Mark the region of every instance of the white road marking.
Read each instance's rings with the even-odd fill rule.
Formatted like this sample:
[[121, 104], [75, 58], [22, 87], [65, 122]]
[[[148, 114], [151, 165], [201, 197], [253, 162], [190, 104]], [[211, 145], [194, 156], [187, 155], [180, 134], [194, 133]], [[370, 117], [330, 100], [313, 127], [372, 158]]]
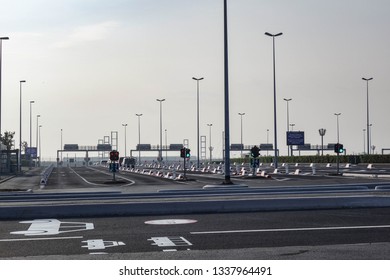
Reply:
[[145, 221], [145, 224], [156, 225], [166, 225], [183, 224], [187, 224], [196, 223], [197, 221], [198, 220], [184, 219], [163, 219], [159, 220], [155, 220]]
[[61, 237], [37, 238], [32, 238], [14, 239], [0, 239], [0, 242], [8, 242], [25, 241], [40, 241], [55, 240], [59, 240], [76, 239], [81, 239], [84, 237], [82, 236], [73, 236], [69, 237]]
[[243, 233], [264, 232], [283, 232], [304, 231], [313, 231], [334, 230], [338, 230], [359, 229], [367, 229], [386, 228], [390, 228], [390, 225], [374, 225], [370, 226], [342, 226], [324, 227], [302, 228], [285, 228], [265, 229], [243, 230], [237, 230], [215, 231], [193, 232], [189, 232], [194, 235], [209, 234], [220, 234], [239, 233]]
[[159, 247], [167, 247], [186, 246], [192, 246], [192, 245], [189, 241], [182, 237], [150, 237], [152, 238], [147, 240], [155, 242], [151, 244]]
[[102, 239], [96, 239], [92, 240], [82, 241], [82, 243], [86, 243], [87, 244], [80, 247], [88, 248], [90, 250], [99, 250], [111, 247], [122, 246], [126, 245], [125, 244], [124, 242], [118, 241], [105, 241]]
[[[99, 184], [90, 182], [83, 177], [70, 167], [71, 170], [85, 182], [88, 184], [96, 186], [103, 186], [107, 187], [107, 185], [103, 184]], [[135, 184], [135, 181], [129, 179], [122, 176], [118, 176], [118, 175], [115, 177], [122, 179], [127, 180], [125, 181], [131, 182], [125, 185], [119, 185], [122, 187], [129, 186]], [[90, 169], [95, 171], [100, 172], [106, 175], [110, 175], [110, 173], [95, 169], [91, 168]]]
[[22, 234], [26, 236], [50, 235], [55, 235], [63, 233], [90, 230], [94, 229], [93, 223], [71, 222], [62, 222], [56, 219], [38, 219], [30, 221], [25, 221], [19, 222], [23, 224], [26, 223], [31, 223], [31, 224], [27, 231], [16, 231], [10, 233], [12, 234]]

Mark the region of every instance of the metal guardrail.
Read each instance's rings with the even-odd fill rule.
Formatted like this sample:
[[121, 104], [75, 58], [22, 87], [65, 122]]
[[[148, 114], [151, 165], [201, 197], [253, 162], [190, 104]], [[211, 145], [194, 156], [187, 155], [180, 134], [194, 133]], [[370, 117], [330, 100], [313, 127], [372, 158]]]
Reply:
[[50, 175], [51, 175], [52, 172], [54, 167], [54, 164], [49, 165], [46, 169], [45, 167], [45, 170], [41, 173], [41, 177], [40, 184], [42, 186], [46, 186], [48, 180]]

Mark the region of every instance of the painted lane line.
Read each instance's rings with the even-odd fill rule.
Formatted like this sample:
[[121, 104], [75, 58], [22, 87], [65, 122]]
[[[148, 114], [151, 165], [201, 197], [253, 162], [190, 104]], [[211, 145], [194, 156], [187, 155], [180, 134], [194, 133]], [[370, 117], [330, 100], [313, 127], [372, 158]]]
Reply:
[[43, 238], [32, 238], [14, 239], [0, 239], [0, 242], [8, 242], [25, 241], [40, 241], [55, 240], [59, 240], [76, 239], [81, 239], [84, 237], [82, 236], [73, 236], [69, 237], [61, 237]]
[[283, 232], [304, 231], [312, 231], [333, 230], [339, 230], [360, 229], [371, 229], [386, 228], [390, 228], [390, 225], [375, 225], [371, 226], [342, 226], [326, 227], [304, 228], [287, 228], [265, 229], [243, 230], [237, 230], [215, 231], [194, 232], [190, 232], [190, 234], [196, 235], [207, 234], [219, 234], [240, 233], [244, 233], [265, 232]]
[[159, 220], [152, 220], [143, 222], [146, 224], [153, 225], [168, 225], [185, 224], [190, 224], [198, 222], [196, 221], [198, 220], [186, 219], [163, 219]]
[[[118, 175], [117, 174], [117, 178], [123, 179], [131, 183], [121, 186], [122, 187], [129, 186], [135, 184], [135, 181], [125, 177]], [[106, 175], [110, 175], [111, 177], [112, 173], [111, 172], [107, 172], [93, 168], [88, 167], [88, 169], [102, 173]]]
[[[94, 183], [90, 182], [79, 174], [73, 169], [70, 167], [69, 167], [71, 170], [85, 182], [88, 184], [96, 186], [103, 186], [107, 187], [107, 185]], [[129, 179], [122, 176], [117, 176], [117, 177], [125, 180], [131, 183], [129, 183], [125, 185], [121, 185], [121, 187], [130, 186], [136, 183], [135, 182], [135, 181]], [[110, 175], [111, 174], [100, 170], [90, 168], [89, 169], [102, 173], [106, 175]]]

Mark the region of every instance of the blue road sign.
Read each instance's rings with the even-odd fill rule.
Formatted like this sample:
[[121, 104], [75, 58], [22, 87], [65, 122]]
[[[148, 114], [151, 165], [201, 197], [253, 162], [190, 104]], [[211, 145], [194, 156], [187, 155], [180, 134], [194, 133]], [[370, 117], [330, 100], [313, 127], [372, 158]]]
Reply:
[[26, 150], [26, 154], [31, 156], [32, 158], [36, 158], [37, 156], [37, 148], [35, 147], [27, 147]]
[[302, 131], [288, 131], [287, 134], [287, 145], [296, 145], [298, 146], [303, 145], [305, 144], [304, 137], [304, 132]]

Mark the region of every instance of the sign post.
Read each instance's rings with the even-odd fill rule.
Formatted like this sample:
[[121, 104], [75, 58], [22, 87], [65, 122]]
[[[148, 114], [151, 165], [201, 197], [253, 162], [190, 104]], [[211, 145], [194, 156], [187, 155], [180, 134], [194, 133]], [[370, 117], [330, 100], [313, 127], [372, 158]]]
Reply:
[[186, 161], [189, 157], [190, 159], [190, 152], [191, 150], [187, 148], [184, 148], [184, 147], [180, 149], [180, 155], [184, 160], [183, 169], [184, 167], [184, 180], [187, 180], [186, 173]]
[[110, 152], [110, 161], [109, 168], [112, 173], [113, 171], [113, 179], [114, 183], [116, 181], [115, 174], [118, 170], [119, 172], [119, 164], [117, 162], [119, 159], [119, 152], [115, 150], [114, 150]]
[[252, 160], [253, 176], [257, 175], [256, 174], [255, 169], [259, 164], [259, 160], [258, 158], [260, 154], [260, 150], [257, 146], [253, 146], [251, 149], [251, 154], [252, 158], [251, 162]]

